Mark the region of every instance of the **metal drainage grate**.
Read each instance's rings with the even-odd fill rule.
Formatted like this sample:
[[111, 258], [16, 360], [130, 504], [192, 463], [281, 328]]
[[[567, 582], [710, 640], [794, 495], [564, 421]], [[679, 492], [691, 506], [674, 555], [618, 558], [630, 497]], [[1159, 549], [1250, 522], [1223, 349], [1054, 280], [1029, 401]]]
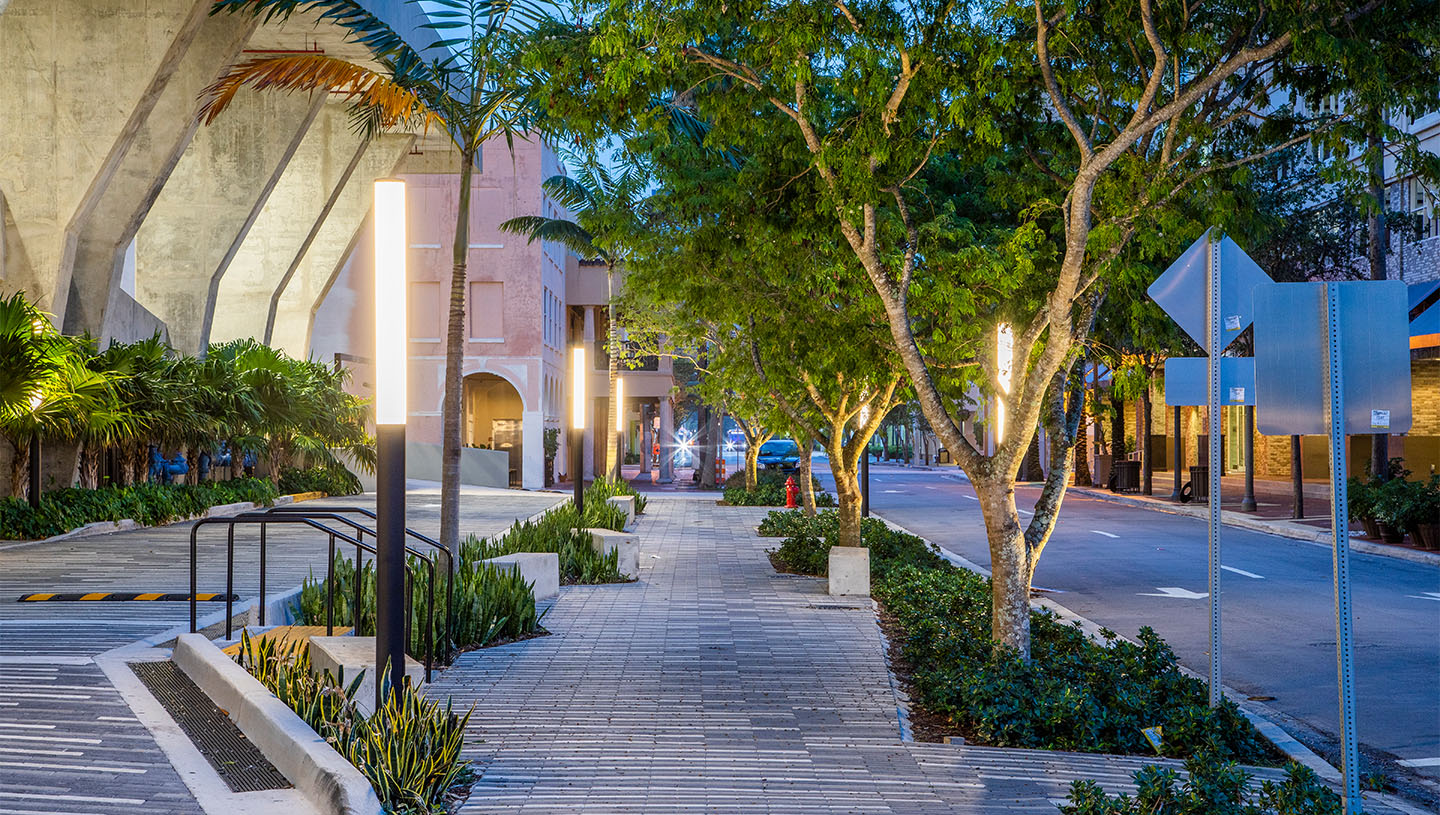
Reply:
[[130, 663], [130, 668], [178, 724], [234, 793], [291, 788], [291, 784], [261, 753], [226, 715], [171, 661]]
[[811, 609], [828, 610], [834, 610], [857, 611], [866, 610], [867, 606], [855, 605], [816, 603], [811, 603], [806, 607]]

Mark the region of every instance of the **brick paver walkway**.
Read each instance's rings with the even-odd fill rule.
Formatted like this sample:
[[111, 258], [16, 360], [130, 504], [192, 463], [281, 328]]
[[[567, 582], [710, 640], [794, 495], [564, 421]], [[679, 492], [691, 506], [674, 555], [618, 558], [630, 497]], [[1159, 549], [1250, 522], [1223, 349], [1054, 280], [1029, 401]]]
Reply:
[[1130, 775], [1144, 759], [904, 742], [880, 633], [870, 603], [826, 596], [823, 580], [775, 574], [763, 551], [776, 543], [753, 534], [765, 510], [716, 507], [712, 501], [654, 496], [638, 527], [642, 543], [641, 579], [634, 584], [565, 588], [544, 621], [552, 636], [467, 654], [430, 689], [434, 696], [451, 695], [461, 709], [475, 705], [466, 753], [481, 773], [464, 810], [468, 813], [1044, 813], [1052, 815], [1074, 778], [1093, 778], [1115, 791], [1130, 789]]

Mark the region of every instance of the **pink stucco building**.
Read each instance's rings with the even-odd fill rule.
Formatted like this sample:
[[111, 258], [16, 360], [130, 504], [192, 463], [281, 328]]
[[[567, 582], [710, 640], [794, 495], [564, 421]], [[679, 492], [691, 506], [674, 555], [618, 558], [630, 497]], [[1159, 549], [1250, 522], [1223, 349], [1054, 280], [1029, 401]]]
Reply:
[[[466, 472], [492, 472], [469, 480], [494, 483], [497, 469], [510, 484], [536, 489], [544, 484], [543, 431], [569, 422], [568, 347], [575, 342], [587, 342], [591, 366], [586, 391], [592, 398], [585, 451], [585, 475], [593, 476], [596, 460], [603, 462], [603, 422], [608, 409], [608, 381], [602, 352], [607, 323], [605, 268], [582, 263], [558, 243], [528, 241], [498, 229], [503, 221], [522, 215], [567, 216], [565, 210], [542, 191], [541, 181], [564, 170], [552, 148], [538, 141], [517, 141], [511, 151], [503, 139], [488, 142], [473, 180], [466, 290], [465, 409], [461, 440], [469, 448], [492, 448], [505, 456], [467, 450]], [[460, 187], [453, 154], [414, 154], [398, 174], [407, 182], [409, 378], [407, 435], [413, 475], [424, 478], [427, 458], [437, 459], [442, 436], [441, 409], [454, 225]], [[372, 234], [368, 222], [358, 235], [346, 263], [316, 310], [309, 352], [318, 359], [339, 359], [354, 373], [353, 390], [362, 395], [373, 393], [368, 360], [373, 356]], [[641, 426], [641, 416], [660, 420], [661, 438], [670, 438], [670, 362], [662, 359], [649, 371], [626, 371], [626, 426], [633, 450], [651, 436]], [[568, 474], [567, 432], [561, 432], [557, 474]]]

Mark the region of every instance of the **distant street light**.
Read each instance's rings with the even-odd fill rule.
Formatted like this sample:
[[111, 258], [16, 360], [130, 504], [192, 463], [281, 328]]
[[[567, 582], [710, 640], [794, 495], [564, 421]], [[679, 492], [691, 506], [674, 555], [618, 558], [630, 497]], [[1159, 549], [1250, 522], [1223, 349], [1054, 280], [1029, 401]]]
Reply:
[[[1011, 360], [1013, 355], [1014, 341], [1013, 331], [1008, 324], [1000, 324], [997, 329], [997, 348], [998, 386], [1001, 393], [1008, 395], [1012, 381]], [[997, 447], [1004, 441], [1006, 416], [1003, 396], [996, 396], [996, 407], [995, 442]]]
[[576, 344], [572, 350], [572, 459], [573, 499], [577, 512], [583, 513], [583, 460], [582, 449], [585, 424], [585, 348], [583, 344]]
[[[863, 446], [860, 462], [861, 496], [861, 517], [869, 517], [869, 453], [870, 439], [867, 437]], [[869, 404], [861, 408], [860, 416], [861, 432], [868, 423], [870, 412]]]
[[619, 480], [622, 474], [625, 441], [624, 436], [625, 417], [624, 412], [624, 378], [617, 375], [615, 389], [615, 428], [617, 435], [617, 464], [616, 471], [612, 475]]
[[375, 394], [377, 461], [376, 620], [376, 668], [387, 681], [377, 681], [377, 711], [384, 701], [385, 687], [400, 689], [405, 677], [404, 539], [405, 531], [405, 429], [407, 405], [406, 188], [404, 180], [380, 179], [374, 182], [374, 229], [376, 376]]

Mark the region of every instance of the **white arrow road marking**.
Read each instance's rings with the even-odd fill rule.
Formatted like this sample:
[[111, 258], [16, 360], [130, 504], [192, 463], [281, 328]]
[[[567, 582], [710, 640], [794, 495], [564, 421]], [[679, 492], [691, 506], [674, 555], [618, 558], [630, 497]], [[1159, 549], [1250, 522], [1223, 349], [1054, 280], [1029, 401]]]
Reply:
[[1114, 539], [1120, 537], [1114, 534], [1099, 530], [1091, 530], [1093, 533], [1102, 535], [1103, 536]]
[[1440, 592], [1425, 592], [1424, 596], [1416, 595], [1407, 595], [1408, 598], [1416, 599], [1440, 601]]
[[1151, 596], [1174, 599], [1202, 599], [1208, 597], [1208, 593], [1198, 593], [1179, 587], [1158, 587], [1159, 593], [1141, 593], [1136, 596]]
[[1247, 571], [1226, 565], [1221, 565], [1221, 569], [1223, 569], [1249, 578], [1256, 579], [1265, 579], [1263, 576]]
[[1440, 757], [1433, 757], [1429, 758], [1424, 758], [1405, 760], [1399, 760], [1397, 763], [1403, 766], [1415, 768], [1424, 767], [1440, 767]]

